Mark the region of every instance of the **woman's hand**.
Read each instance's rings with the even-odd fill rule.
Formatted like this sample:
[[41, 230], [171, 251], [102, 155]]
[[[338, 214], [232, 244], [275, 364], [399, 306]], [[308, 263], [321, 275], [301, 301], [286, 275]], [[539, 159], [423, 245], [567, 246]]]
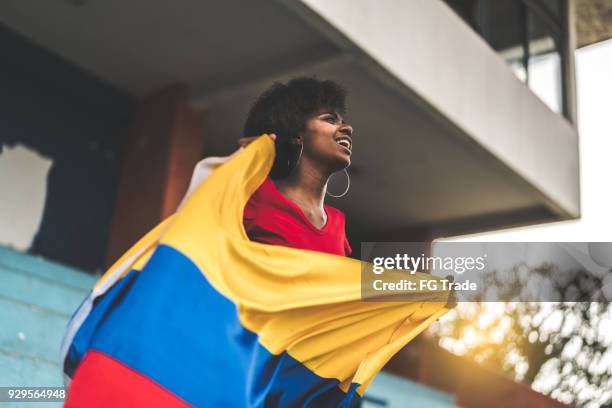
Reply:
[[[245, 147], [252, 142], [262, 136], [254, 136], [252, 137], [244, 137], [239, 139], [238, 142], [239, 145], [244, 148]], [[274, 134], [269, 134], [270, 137], [274, 140], [276, 139], [276, 135]]]

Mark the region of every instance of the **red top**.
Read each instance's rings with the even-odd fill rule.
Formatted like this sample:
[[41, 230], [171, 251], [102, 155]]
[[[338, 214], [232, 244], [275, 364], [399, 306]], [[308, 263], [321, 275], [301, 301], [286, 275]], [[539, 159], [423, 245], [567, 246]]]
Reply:
[[327, 216], [327, 223], [320, 229], [311, 223], [297, 204], [287, 198], [279, 192], [271, 179], [267, 177], [263, 183], [250, 198], [245, 207], [243, 218], [244, 226], [247, 234], [252, 241], [330, 253], [345, 256], [352, 252], [345, 234], [345, 217], [341, 211], [330, 206], [323, 205]]

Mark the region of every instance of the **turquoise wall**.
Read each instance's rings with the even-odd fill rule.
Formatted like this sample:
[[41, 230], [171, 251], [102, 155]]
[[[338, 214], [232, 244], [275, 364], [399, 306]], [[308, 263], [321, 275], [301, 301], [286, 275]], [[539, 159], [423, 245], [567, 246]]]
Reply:
[[448, 408], [455, 407], [454, 400], [454, 396], [386, 372], [381, 372], [370, 385], [364, 396], [363, 401], [362, 408]]
[[[97, 277], [55, 263], [0, 247], [0, 386], [47, 386], [52, 387], [63, 386], [63, 376], [59, 358], [59, 347], [67, 323], [72, 314], [87, 295]], [[31, 403], [40, 408], [62, 405], [59, 403], [37, 403]], [[20, 406], [24, 405], [0, 403], [0, 407]]]

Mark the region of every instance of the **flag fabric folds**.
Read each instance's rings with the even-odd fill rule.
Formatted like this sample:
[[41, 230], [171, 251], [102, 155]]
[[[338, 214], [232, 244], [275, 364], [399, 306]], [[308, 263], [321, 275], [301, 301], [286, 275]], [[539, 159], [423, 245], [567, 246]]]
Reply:
[[[70, 321], [62, 347], [65, 373], [72, 379], [67, 406], [93, 406], [120, 401], [128, 406], [283, 406], [354, 406], [383, 365], [408, 342], [444, 313], [448, 291], [424, 292], [420, 302], [365, 302], [361, 300], [361, 261], [330, 254], [262, 244], [248, 240], [242, 224], [242, 212], [249, 197], [266, 178], [274, 160], [274, 142], [265, 135], [227, 160], [212, 160], [195, 172], [190, 191], [177, 212], [154, 228], [121, 257], [97, 283]], [[407, 279], [438, 279], [416, 273]]]

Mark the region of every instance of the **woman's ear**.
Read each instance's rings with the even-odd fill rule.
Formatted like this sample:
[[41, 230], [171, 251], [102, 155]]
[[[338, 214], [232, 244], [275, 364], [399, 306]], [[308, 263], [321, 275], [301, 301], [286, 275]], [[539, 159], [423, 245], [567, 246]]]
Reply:
[[274, 180], [282, 179], [288, 176], [296, 165], [303, 148], [303, 141], [304, 139], [302, 135], [298, 135], [298, 136], [286, 139], [277, 137], [275, 141], [276, 155], [272, 168], [269, 175]]

